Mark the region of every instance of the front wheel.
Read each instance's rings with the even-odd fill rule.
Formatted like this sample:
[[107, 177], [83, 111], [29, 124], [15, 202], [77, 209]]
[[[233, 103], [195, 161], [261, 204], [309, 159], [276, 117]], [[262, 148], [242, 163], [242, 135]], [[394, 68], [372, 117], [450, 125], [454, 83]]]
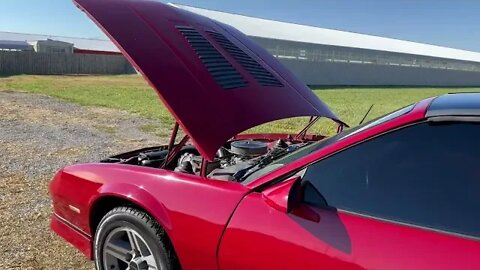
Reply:
[[105, 215], [101, 221], [95, 234], [94, 245], [94, 257], [97, 270], [171, 270], [175, 269], [173, 264], [174, 260], [172, 251], [167, 249], [165, 244], [167, 240], [164, 231], [156, 221], [147, 214], [134, 208], [126, 207], [119, 207], [112, 210]]

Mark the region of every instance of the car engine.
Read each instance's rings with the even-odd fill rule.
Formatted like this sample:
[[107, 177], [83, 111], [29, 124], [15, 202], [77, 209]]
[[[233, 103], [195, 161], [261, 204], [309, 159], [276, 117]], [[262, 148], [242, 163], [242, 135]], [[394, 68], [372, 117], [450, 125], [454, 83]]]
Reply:
[[[252, 170], [257, 169], [280, 157], [306, 145], [306, 143], [300, 143], [292, 144], [282, 140], [278, 140], [273, 142], [269, 142], [253, 140], [241, 140], [239, 141], [234, 141], [229, 144], [229, 148], [223, 147], [217, 151], [216, 158], [213, 162], [209, 162], [206, 170], [208, 178], [229, 181], [238, 181], [244, 176], [250, 174]], [[186, 173], [196, 174], [200, 173], [202, 159], [200, 156], [189, 153], [185, 153], [179, 158], [175, 171]]]
[[[305, 145], [307, 143], [292, 143], [281, 139], [276, 141], [254, 140], [241, 140], [228, 142], [227, 144], [218, 150], [214, 160], [207, 163], [206, 173], [208, 178], [229, 181], [239, 181], [244, 175], [248, 175], [250, 170], [268, 163]], [[105, 163], [116, 163], [160, 168], [165, 161], [168, 151], [166, 147], [155, 147], [153, 148], [141, 149], [111, 157], [101, 161]], [[202, 163], [202, 157], [192, 144], [183, 147], [178, 154], [176, 159], [172, 162], [166, 168], [177, 172], [200, 175]]]

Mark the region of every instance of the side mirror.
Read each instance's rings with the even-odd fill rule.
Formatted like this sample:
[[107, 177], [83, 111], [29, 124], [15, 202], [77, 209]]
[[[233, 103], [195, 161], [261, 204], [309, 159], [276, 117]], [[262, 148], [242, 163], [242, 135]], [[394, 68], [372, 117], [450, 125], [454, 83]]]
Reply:
[[[304, 192], [311, 192], [308, 186], [308, 182], [302, 185], [301, 176], [294, 176], [279, 184], [266, 190], [262, 194], [264, 199], [267, 204], [273, 208], [286, 214], [291, 214], [310, 221], [318, 223], [320, 220], [320, 216], [312, 207], [313, 205], [304, 202]], [[315, 188], [313, 194], [324, 198]], [[314, 188], [311, 184], [309, 185]]]
[[279, 184], [266, 190], [262, 193], [263, 197], [268, 205], [282, 212], [286, 213], [290, 213], [293, 209], [301, 204], [302, 199], [301, 176], [294, 176]]

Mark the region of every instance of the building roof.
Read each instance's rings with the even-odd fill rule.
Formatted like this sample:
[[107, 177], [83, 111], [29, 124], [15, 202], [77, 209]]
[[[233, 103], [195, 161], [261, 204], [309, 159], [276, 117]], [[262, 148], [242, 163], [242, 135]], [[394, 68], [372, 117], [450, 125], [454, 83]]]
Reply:
[[78, 38], [58, 36], [45, 35], [35, 34], [30, 34], [7, 32], [0, 32], [0, 40], [27, 42], [43, 40], [51, 39], [52, 40], [61, 41], [73, 44], [77, 48], [83, 50], [99, 51], [114, 52], [119, 52], [119, 50], [110, 40], [92, 39]]
[[74, 44], [72, 43], [58, 40], [54, 40], [49, 38], [48, 39], [42, 40], [29, 41], [28, 43], [33, 45], [40, 44], [54, 44], [58, 46], [58, 45], [65, 46], [74, 46]]
[[0, 49], [15, 50], [33, 50], [32, 46], [26, 42], [24, 41], [20, 41], [4, 40], [0, 39]]
[[317, 44], [357, 48], [410, 54], [427, 56], [460, 60], [480, 62], [480, 53], [469, 51], [438, 46], [402, 40], [369, 35], [296, 24], [276, 21], [235, 14], [228, 13], [175, 4], [170, 4], [179, 8], [212, 18], [223, 23], [228, 24], [238, 29], [247, 35], [265, 38], [276, 39]]
[[[270, 20], [235, 14], [198, 8], [184, 5], [174, 4], [170, 4], [176, 7], [203, 15], [233, 26], [249, 36], [298, 42], [356, 48], [402, 53], [467, 61], [480, 62], [480, 53], [476, 52], [414, 42], [402, 40], [342, 31]], [[75, 47], [81, 50], [92, 51], [119, 52], [119, 49], [109, 40], [78, 38], [46, 35], [6, 32], [0, 32], [0, 40], [19, 41], [30, 41], [50, 39], [73, 43]]]

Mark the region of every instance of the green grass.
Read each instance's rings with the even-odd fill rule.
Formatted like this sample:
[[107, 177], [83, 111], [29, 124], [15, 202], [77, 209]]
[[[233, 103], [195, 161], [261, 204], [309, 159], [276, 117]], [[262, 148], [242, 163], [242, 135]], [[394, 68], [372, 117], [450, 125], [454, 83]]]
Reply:
[[167, 137], [169, 136], [171, 131], [168, 128], [168, 130], [163, 127], [163, 129], [161, 126], [153, 124], [146, 124], [148, 125], [144, 125], [139, 129], [142, 130], [144, 132], [149, 133], [155, 135], [159, 137]]
[[[174, 123], [170, 114], [160, 102], [155, 93], [140, 76], [135, 75], [121, 76], [28, 76], [24, 75], [0, 78], [0, 91], [11, 90], [43, 94], [86, 106], [96, 106], [114, 108], [128, 111], [152, 119], [157, 119], [168, 126]], [[463, 91], [480, 91], [480, 88], [337, 88], [329, 89], [314, 90], [316, 94], [343, 120], [353, 127], [357, 124], [371, 105], [375, 104], [367, 119], [371, 119], [425, 98], [450, 92]], [[306, 124], [307, 120], [303, 119], [291, 119], [278, 121], [257, 127], [251, 130], [255, 132], [297, 132]], [[336, 127], [329, 121], [321, 121], [312, 129], [318, 132], [331, 134]], [[146, 130], [153, 130], [157, 132], [154, 127], [145, 127]]]

